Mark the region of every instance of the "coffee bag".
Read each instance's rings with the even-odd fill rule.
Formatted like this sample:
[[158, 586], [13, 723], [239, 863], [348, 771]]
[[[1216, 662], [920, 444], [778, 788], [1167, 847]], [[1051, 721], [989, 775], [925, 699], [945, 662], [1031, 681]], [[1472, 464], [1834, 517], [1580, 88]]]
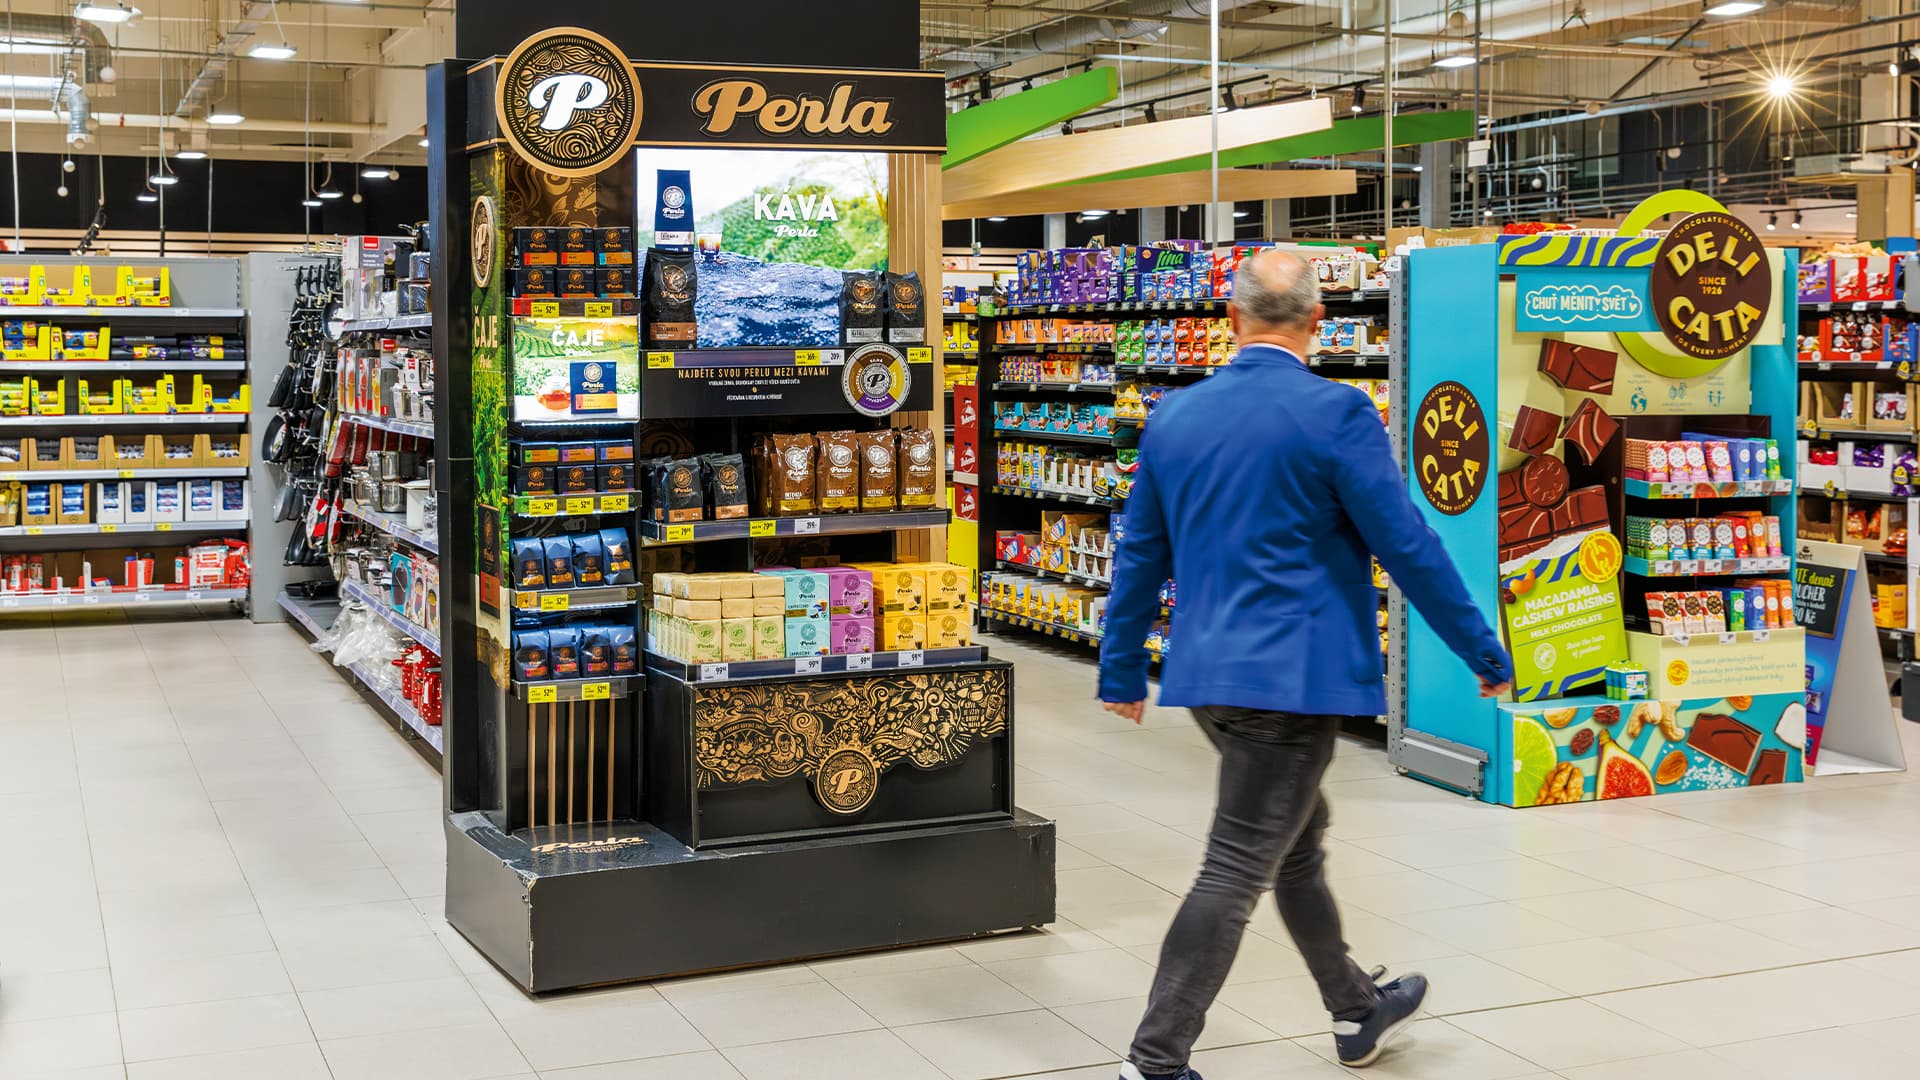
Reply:
[[927, 508], [935, 504], [937, 488], [941, 479], [942, 463], [936, 460], [936, 447], [931, 429], [899, 429], [898, 435], [899, 447], [898, 460], [899, 506], [904, 509]]
[[885, 281], [882, 275], [863, 271], [843, 272], [843, 286], [840, 299], [841, 339], [843, 345], [856, 345], [882, 341], [885, 335], [886, 323]]
[[887, 341], [897, 344], [924, 344], [926, 340], [924, 294], [918, 272], [898, 273], [888, 272], [884, 276], [888, 309], [886, 319]]
[[816, 460], [817, 506], [821, 512], [856, 512], [861, 506], [861, 472], [858, 439], [853, 431], [830, 431], [817, 434], [818, 456]]
[[642, 290], [642, 314], [646, 347], [662, 349], [691, 349], [697, 344], [696, 308], [697, 282], [694, 256], [691, 252], [662, 250], [656, 247], [648, 251]]
[[898, 478], [896, 438], [893, 429], [881, 429], [877, 431], [860, 432], [858, 437], [861, 463], [860, 509], [865, 512], [892, 511], [898, 506]]

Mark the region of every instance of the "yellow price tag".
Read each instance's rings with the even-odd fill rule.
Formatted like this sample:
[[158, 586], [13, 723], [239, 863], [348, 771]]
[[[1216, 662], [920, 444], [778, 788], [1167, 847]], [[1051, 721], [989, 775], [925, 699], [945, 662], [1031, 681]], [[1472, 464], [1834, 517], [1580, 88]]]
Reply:
[[137, 477], [140, 474], [135, 470], [120, 470], [117, 476], [121, 479], [128, 479]]
[[907, 357], [909, 364], [932, 363], [932, 349], [928, 347], [915, 347], [907, 349]]
[[821, 354], [819, 350], [795, 350], [795, 366], [819, 366], [821, 362]]
[[649, 370], [660, 369], [671, 369], [674, 365], [674, 354], [670, 352], [648, 352], [646, 358], [647, 366]]
[[533, 704], [550, 703], [556, 702], [558, 697], [557, 687], [552, 685], [537, 685], [528, 687], [527, 696], [528, 702]]
[[601, 318], [610, 317], [614, 314], [612, 302], [596, 301], [594, 302], [586, 302], [583, 306], [583, 313], [585, 317], [594, 318]]
[[528, 500], [526, 513], [530, 516], [553, 516], [558, 513], [558, 499], [550, 498], [536, 498]]
[[541, 599], [540, 593], [514, 593], [514, 607], [526, 610], [533, 610], [537, 608]]
[[44, 528], [37, 526], [30, 526], [25, 529], [25, 535], [31, 536], [35, 536], [44, 534]]
[[118, 524], [104, 524], [100, 526], [100, 531], [103, 533], [116, 533], [118, 530]]
[[751, 537], [770, 537], [777, 534], [777, 521], [770, 519], [759, 519], [750, 522], [749, 531]]
[[570, 606], [570, 597], [564, 593], [546, 593], [539, 596], [539, 609], [544, 612], [554, 612], [567, 611]]
[[599, 501], [601, 513], [621, 513], [630, 511], [631, 504], [629, 495], [607, 495], [601, 497]]
[[532, 316], [542, 318], [553, 318], [560, 316], [560, 304], [556, 301], [533, 301], [530, 306]]
[[607, 682], [584, 683], [581, 687], [581, 700], [590, 701], [607, 700], [611, 699], [611, 684]]
[[172, 531], [173, 524], [169, 522], [161, 522], [154, 525], [157, 532], [165, 532]]
[[566, 513], [570, 515], [595, 513], [596, 499], [592, 496], [571, 496], [566, 498], [564, 504]]
[[694, 539], [694, 526], [690, 524], [668, 525], [665, 530], [665, 541], [670, 542], [686, 542]]

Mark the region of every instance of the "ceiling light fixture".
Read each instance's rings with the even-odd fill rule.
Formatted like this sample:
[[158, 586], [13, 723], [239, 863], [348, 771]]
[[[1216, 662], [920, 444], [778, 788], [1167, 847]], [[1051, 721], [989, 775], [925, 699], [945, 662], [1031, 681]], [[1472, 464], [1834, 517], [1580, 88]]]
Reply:
[[1003, 223], [1009, 220], [1006, 216], [996, 216], [988, 216], [985, 220], [992, 223]]
[[1857, 219], [1857, 211], [1849, 209], [1845, 212], [1844, 216], [1848, 219]]
[[212, 112], [207, 115], [206, 122], [210, 124], [222, 126], [234, 126], [245, 122], [245, 115], [235, 112]]
[[74, 11], [74, 18], [104, 24], [119, 24], [128, 22], [136, 18], [141, 14], [140, 9], [117, 4], [113, 5], [93, 3], [82, 3], [77, 5]]
[[1784, 72], [1771, 75], [1766, 82], [1766, 88], [1769, 95], [1777, 100], [1784, 100], [1793, 96], [1796, 90], [1796, 85], [1793, 76]]
[[1752, 13], [1762, 9], [1767, 5], [1759, 0], [1718, 0], [1704, 0], [1703, 6], [1705, 15], [1719, 17], [1733, 17]]
[[1434, 67], [1447, 68], [1461, 68], [1475, 65], [1478, 61], [1472, 54], [1455, 54], [1437, 58], [1433, 62]]
[[148, 191], [144, 191], [136, 195], [136, 200], [143, 203], [157, 203], [159, 199], [158, 193]]
[[325, 189], [316, 193], [319, 199], [328, 201], [341, 199], [345, 196], [341, 191], [334, 189]]
[[1796, 209], [1790, 225], [1791, 229], [1800, 230], [1803, 226], [1803, 219], [1800, 211]]
[[1350, 111], [1355, 114], [1359, 114], [1364, 111], [1365, 103], [1365, 86], [1358, 86], [1354, 88], [1350, 107]]
[[320, 200], [313, 198], [307, 198], [302, 201], [302, 205], [309, 208], [319, 208], [324, 205]]
[[1221, 97], [1223, 106], [1228, 110], [1238, 109], [1239, 105], [1233, 87], [1229, 85], [1222, 88]]
[[424, 149], [429, 148], [431, 144], [429, 138], [423, 137], [418, 140], [418, 146]]
[[1767, 231], [1777, 231], [1777, 213], [1769, 213], [1766, 226]]
[[361, 170], [360, 175], [364, 179], [385, 180], [390, 179], [388, 167], [368, 166]]
[[252, 46], [247, 53], [250, 58], [275, 61], [291, 59], [298, 51], [292, 46], [283, 43], [278, 45], [268, 44], [260, 44]]
[[1920, 44], [1907, 43], [1896, 47], [1894, 58], [1889, 63], [1889, 75], [1895, 77], [1920, 73]]
[[1236, 210], [1231, 213], [1234, 219], [1243, 219], [1248, 217], [1251, 215], [1251, 211], [1240, 210]]
[[204, 150], [188, 149], [182, 149], [175, 154], [176, 158], [180, 160], [205, 160], [209, 155]]
[[170, 186], [180, 182], [177, 177], [163, 170], [157, 171], [148, 178], [150, 183], [159, 186]]
[[1089, 209], [1081, 211], [1081, 217], [1089, 219], [1099, 219], [1109, 215], [1109, 211], [1102, 209]]
[[1151, 123], [1158, 121], [1157, 110], [1154, 102], [1149, 102], [1145, 105], [1144, 112], [1144, 118], [1146, 122]]

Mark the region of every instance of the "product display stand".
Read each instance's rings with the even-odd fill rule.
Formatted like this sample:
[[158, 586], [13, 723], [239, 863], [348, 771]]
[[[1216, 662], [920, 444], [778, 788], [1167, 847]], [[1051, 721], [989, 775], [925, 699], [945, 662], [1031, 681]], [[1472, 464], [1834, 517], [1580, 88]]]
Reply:
[[1798, 620], [1807, 628], [1808, 687], [1806, 701], [1806, 753], [1816, 775], [1905, 770], [1905, 759], [1894, 711], [1885, 693], [1885, 670], [1875, 638], [1868, 584], [1870, 568], [1865, 553], [1853, 546], [1802, 540], [1796, 567], [1796, 605]]
[[[248, 495], [251, 454], [247, 329], [239, 259], [219, 258], [126, 262], [110, 257], [37, 256], [0, 259], [9, 295], [0, 308], [0, 561], [0, 612], [100, 608], [142, 609], [184, 604], [248, 608], [247, 546], [256, 502]], [[205, 541], [226, 538], [224, 566]]]
[[[1396, 669], [1408, 695], [1389, 735], [1389, 760], [1409, 774], [1501, 805], [1524, 806], [1798, 781], [1804, 776], [1806, 630], [1793, 620], [1795, 359], [1788, 329], [1795, 264], [1702, 195], [1677, 191], [1648, 199], [1613, 233], [1560, 232], [1502, 237], [1497, 244], [1415, 251], [1407, 260], [1405, 455], [1414, 502], [1450, 552], [1478, 606], [1501, 625], [1516, 668], [1514, 701], [1481, 701], [1474, 677], [1417, 613], [1408, 612]], [[1663, 236], [1640, 231], [1670, 214], [1685, 214]]]
[[[751, 571], [819, 556], [940, 560], [945, 509], [881, 506], [844, 514], [766, 508], [728, 518], [716, 511], [741, 478], [772, 486], [793, 459], [749, 455], [757, 436], [834, 429], [886, 434], [926, 425], [940, 398], [938, 305], [870, 342], [825, 346], [821, 333], [855, 333], [861, 295], [846, 263], [749, 257], [788, 240], [812, 240], [815, 261], [869, 203], [836, 194], [841, 153], [865, 152], [859, 176], [883, 176], [888, 269], [935, 272], [942, 80], [918, 71], [870, 69], [876, 58], [851, 46], [877, 28], [848, 26], [846, 56], [780, 56], [789, 69], [675, 63], [668, 25], [698, 18], [622, 10], [515, 42], [487, 36], [485, 4], [461, 8], [459, 37], [499, 56], [432, 68], [429, 79], [435, 354], [446, 358], [437, 406], [440, 539], [446, 594], [448, 920], [517, 985], [535, 992], [882, 948], [1045, 924], [1053, 919], [1053, 827], [1014, 804], [1012, 669], [975, 646], [797, 654], [790, 593], [784, 659], [688, 658], [682, 638], [723, 604], [667, 582], [705, 575], [779, 585]], [[544, 587], [522, 587], [525, 544], [572, 546], [576, 569], [592, 536], [636, 539], [634, 584], [555, 587], [551, 555]], [[559, 269], [601, 257], [598, 295], [541, 297], [547, 250], [535, 227], [593, 238]], [[575, 635], [632, 641], [652, 641], [638, 672], [567, 677], [559, 668]], [[596, 83], [563, 137], [550, 140], [524, 88], [542, 79]], [[596, 483], [548, 495], [533, 472], [550, 445], [615, 463]], [[845, 305], [826, 332], [815, 323], [823, 265]], [[637, 447], [642, 483], [631, 490], [608, 483]], [[608, 288], [628, 265], [641, 287]], [[755, 284], [753, 274], [784, 274], [781, 285]], [[735, 208], [716, 222], [708, 198]]]

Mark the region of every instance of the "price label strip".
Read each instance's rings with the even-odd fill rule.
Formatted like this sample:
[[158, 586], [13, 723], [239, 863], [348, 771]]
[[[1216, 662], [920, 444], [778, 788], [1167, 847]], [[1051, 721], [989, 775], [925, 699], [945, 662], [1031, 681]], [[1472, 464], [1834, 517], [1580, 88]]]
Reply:
[[757, 519], [749, 522], [749, 535], [756, 538], [765, 537], [771, 537], [777, 535], [777, 521], [770, 519]]
[[570, 596], [564, 593], [546, 593], [540, 595], [538, 605], [540, 610], [544, 612], [563, 612], [570, 609]]
[[533, 704], [554, 703], [558, 698], [558, 691], [556, 685], [534, 685], [528, 688], [527, 697], [528, 702]]
[[692, 524], [681, 524], [679, 525], [668, 525], [665, 529], [665, 540], [670, 543], [681, 542], [688, 542], [694, 540], [695, 530]]
[[581, 685], [581, 700], [589, 701], [606, 700], [611, 699], [611, 684], [607, 682], [594, 682]]
[[570, 515], [578, 515], [591, 514], [595, 512], [596, 499], [592, 496], [570, 496], [565, 499], [565, 512]]

